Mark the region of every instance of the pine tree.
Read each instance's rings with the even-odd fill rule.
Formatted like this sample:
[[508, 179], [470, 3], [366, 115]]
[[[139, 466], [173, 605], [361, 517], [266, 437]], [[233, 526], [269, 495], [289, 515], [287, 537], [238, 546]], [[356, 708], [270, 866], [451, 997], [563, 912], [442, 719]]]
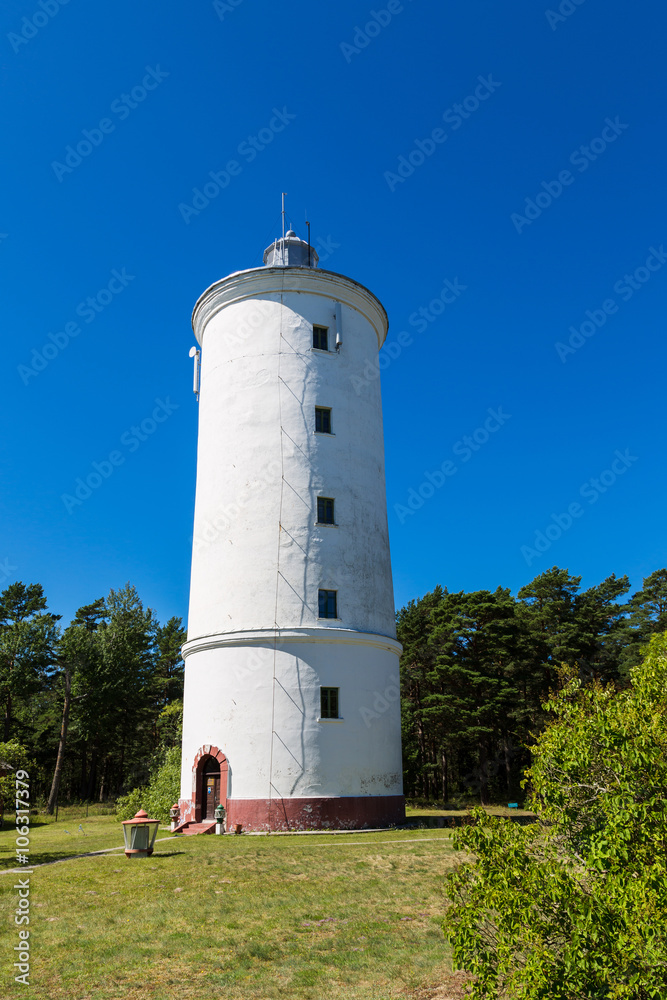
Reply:
[[61, 617], [47, 612], [47, 602], [41, 585], [15, 582], [0, 594], [0, 697], [5, 708], [3, 742], [9, 741], [17, 703], [38, 692], [45, 684], [50, 669], [54, 662], [54, 647], [57, 636], [57, 622]]

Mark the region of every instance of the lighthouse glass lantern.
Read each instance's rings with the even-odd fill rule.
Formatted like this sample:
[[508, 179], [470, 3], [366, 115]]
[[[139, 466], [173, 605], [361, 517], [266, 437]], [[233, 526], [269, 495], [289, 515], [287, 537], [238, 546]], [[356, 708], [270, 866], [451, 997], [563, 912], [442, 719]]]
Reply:
[[159, 822], [157, 819], [149, 819], [147, 813], [142, 809], [130, 820], [122, 821], [125, 845], [125, 857], [146, 857], [152, 855]]

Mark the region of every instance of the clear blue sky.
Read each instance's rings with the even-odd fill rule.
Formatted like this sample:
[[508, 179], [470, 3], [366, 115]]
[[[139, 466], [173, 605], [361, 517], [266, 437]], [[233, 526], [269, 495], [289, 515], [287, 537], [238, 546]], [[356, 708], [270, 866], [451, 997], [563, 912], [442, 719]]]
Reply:
[[[280, 192], [285, 190], [291, 223], [303, 235], [306, 210], [327, 267], [363, 282], [381, 299], [391, 319], [382, 375], [389, 517], [397, 607], [441, 583], [451, 589], [518, 588], [552, 565], [567, 567], [589, 587], [612, 572], [630, 575], [633, 586], [665, 563], [665, 291], [667, 287], [664, 93], [665, 6], [657, 0], [595, 0], [557, 5], [479, 0], [275, 4], [262, 0], [94, 4], [4, 0], [1, 16], [2, 130], [0, 257], [4, 338], [1, 581], [42, 582], [52, 608], [69, 619], [77, 607], [130, 580], [161, 618], [187, 615], [198, 409], [191, 390], [191, 308], [205, 287], [228, 273], [260, 264], [262, 250], [279, 231]], [[85, 501], [68, 508], [61, 498], [94, 471], [94, 462], [108, 474]], [[196, 214], [184, 209], [207, 182], [215, 197]], [[168, 402], [169, 416], [151, 425], [157, 399]], [[216, 194], [210, 171], [226, 186]]]

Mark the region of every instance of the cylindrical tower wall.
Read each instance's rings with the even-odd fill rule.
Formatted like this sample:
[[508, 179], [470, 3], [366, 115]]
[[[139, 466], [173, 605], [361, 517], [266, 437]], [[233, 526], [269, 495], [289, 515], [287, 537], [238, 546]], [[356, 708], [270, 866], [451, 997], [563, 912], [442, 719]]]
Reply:
[[[195, 327], [202, 344], [200, 423], [190, 609], [188, 638], [255, 628], [342, 627], [395, 637], [393, 595], [387, 524], [380, 383], [373, 364], [386, 331], [379, 305], [355, 283], [319, 270], [267, 268], [232, 276], [206, 292], [195, 315]], [[336, 302], [341, 303], [343, 347], [325, 352], [313, 349], [313, 324], [329, 328], [329, 346], [333, 347]], [[318, 590], [338, 591], [338, 620], [319, 619]], [[335, 525], [317, 524], [317, 495], [335, 499]], [[331, 433], [316, 433], [316, 407], [330, 409]], [[372, 377], [362, 393], [357, 390], [370, 371]]]
[[[224, 762], [228, 821], [250, 829], [388, 825], [403, 817], [398, 660], [386, 510], [382, 417], [377, 353], [387, 333], [386, 313], [371, 292], [349, 278], [309, 267], [268, 267], [235, 273], [207, 290], [194, 308], [193, 327], [202, 347], [199, 438], [190, 609], [186, 658], [181, 805], [185, 819], [200, 819], [201, 762], [211, 755]], [[340, 702], [334, 718], [321, 718], [322, 689], [334, 689]], [[336, 592], [336, 617], [320, 617], [319, 591]], [[314, 344], [313, 326], [328, 330], [327, 351]], [[318, 516], [318, 497], [333, 501], [333, 518]]]
[[[400, 722], [397, 643], [370, 636], [362, 644], [342, 630], [329, 632], [330, 640], [320, 642], [310, 629], [282, 633], [278, 644], [268, 635], [262, 640], [253, 633], [232, 637], [224, 645], [207, 647], [206, 643], [196, 643], [189, 653], [185, 695], [188, 703], [198, 707], [184, 719], [182, 784], [187, 788], [191, 782], [191, 763], [202, 744], [202, 736], [223, 751], [230, 764], [228, 794], [232, 799], [250, 799], [328, 796], [398, 795], [402, 792], [400, 742], [395, 739]], [[339, 719], [320, 719], [320, 687], [330, 685], [340, 689]]]

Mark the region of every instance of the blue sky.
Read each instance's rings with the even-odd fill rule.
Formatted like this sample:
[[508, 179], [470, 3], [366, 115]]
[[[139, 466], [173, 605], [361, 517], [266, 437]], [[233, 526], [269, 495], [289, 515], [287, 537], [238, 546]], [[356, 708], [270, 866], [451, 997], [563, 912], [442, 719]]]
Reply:
[[[76, 0], [5, 0], [0, 17], [0, 67], [3, 87], [0, 240], [4, 342], [0, 582], [42, 582], [52, 608], [68, 620], [77, 607], [130, 580], [161, 618], [187, 615], [198, 410], [191, 389], [191, 307], [207, 285], [231, 272], [260, 264], [263, 248], [278, 234], [281, 191], [294, 227], [304, 236], [306, 211], [325, 267], [360, 280], [380, 298], [391, 319], [382, 372], [389, 519], [397, 607], [441, 583], [451, 589], [518, 588], [552, 565], [567, 567], [590, 587], [611, 573], [628, 574], [634, 587], [667, 561], [665, 534], [664, 306], [667, 283], [664, 165], [664, 5], [655, 0], [501, 4], [486, 0], [305, 3], [279, 5], [261, 0], [88, 4]], [[78, 505], [62, 500], [97, 468], [100, 484]], [[192, 199], [208, 183], [209, 204]]]

